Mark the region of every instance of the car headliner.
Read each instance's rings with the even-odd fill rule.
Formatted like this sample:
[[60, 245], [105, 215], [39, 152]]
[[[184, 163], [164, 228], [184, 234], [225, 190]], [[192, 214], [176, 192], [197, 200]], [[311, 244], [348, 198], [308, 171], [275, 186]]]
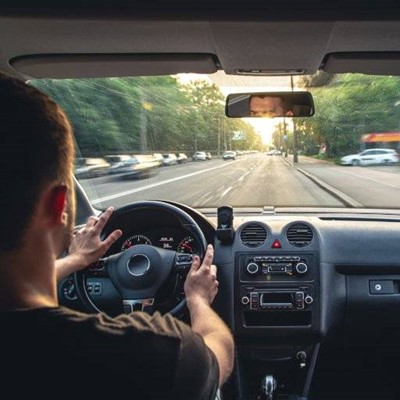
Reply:
[[[379, 74], [400, 74], [400, 9], [384, 7], [386, 1], [370, 2], [286, 1], [284, 5], [251, 1], [244, 4], [232, 4], [225, 1], [194, 3], [191, 8], [189, 3], [150, 1], [145, 3], [140, 1], [122, 2], [113, 2], [114, 11], [102, 7], [90, 8], [90, 1], [85, 1], [86, 7], [72, 8], [78, 3], [71, 1], [69, 10], [59, 6], [52, 9], [0, 9], [0, 69], [25, 79], [32, 77], [82, 77], [156, 75], [183, 72], [211, 73], [221, 68], [230, 74], [246, 73], [283, 74], [313, 73], [320, 69], [330, 72], [361, 72]], [[216, 3], [225, 6], [224, 13], [214, 7]], [[125, 9], [118, 9], [117, 5], [126, 5]]]

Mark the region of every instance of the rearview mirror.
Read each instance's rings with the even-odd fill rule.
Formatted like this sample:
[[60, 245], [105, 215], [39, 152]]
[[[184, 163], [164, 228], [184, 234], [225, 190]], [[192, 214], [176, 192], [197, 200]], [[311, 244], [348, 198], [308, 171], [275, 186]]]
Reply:
[[269, 118], [284, 117], [311, 117], [314, 113], [314, 105], [311, 93], [307, 92], [264, 92], [260, 93], [253, 93], [231, 94], [227, 96], [226, 103], [226, 116], [231, 118], [250, 117], [265, 117]]

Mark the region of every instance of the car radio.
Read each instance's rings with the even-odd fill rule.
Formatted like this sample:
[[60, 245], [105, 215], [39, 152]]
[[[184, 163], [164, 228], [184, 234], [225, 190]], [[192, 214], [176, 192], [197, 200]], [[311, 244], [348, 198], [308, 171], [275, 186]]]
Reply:
[[241, 294], [241, 302], [244, 307], [253, 310], [260, 310], [273, 309], [278, 310], [282, 309], [291, 310], [302, 310], [313, 303], [314, 300], [312, 296], [308, 291], [292, 289], [265, 289], [259, 288], [257, 289], [254, 288], [245, 290]]
[[261, 333], [261, 328], [269, 330], [278, 328], [283, 329], [287, 328], [304, 330], [313, 330], [318, 325], [319, 293], [318, 286], [319, 282], [318, 265], [318, 254], [314, 252], [306, 252], [298, 251], [294, 253], [278, 252], [240, 253], [237, 258], [237, 269], [235, 303], [237, 308], [236, 319], [238, 330], [242, 333], [247, 334], [254, 329]]
[[241, 281], [261, 281], [265, 282], [267, 280], [271, 281], [282, 280], [288, 281], [299, 280], [306, 280], [313, 279], [313, 255], [309, 254], [296, 255], [281, 254], [283, 255], [270, 255], [242, 256], [240, 263], [240, 275]]

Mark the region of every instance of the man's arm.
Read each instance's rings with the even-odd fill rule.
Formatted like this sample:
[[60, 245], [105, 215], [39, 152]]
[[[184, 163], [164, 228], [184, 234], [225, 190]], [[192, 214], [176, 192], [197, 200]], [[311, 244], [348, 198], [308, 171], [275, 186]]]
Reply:
[[122, 230], [115, 230], [104, 240], [100, 240], [100, 235], [105, 225], [109, 219], [113, 211], [113, 207], [109, 207], [99, 218], [93, 217], [89, 217], [86, 225], [75, 234], [69, 249], [69, 255], [63, 258], [56, 260], [56, 265], [57, 281], [59, 282], [73, 272], [83, 269], [103, 256], [110, 247], [122, 234]]
[[232, 371], [234, 362], [234, 343], [232, 335], [229, 329], [223, 321], [210, 306], [216, 296], [218, 289], [218, 282], [216, 279], [216, 266], [212, 264], [213, 256], [213, 247], [209, 244], [202, 264], [201, 265], [199, 257], [195, 256], [190, 270], [185, 283], [185, 290], [187, 305], [190, 313], [192, 330], [202, 336], [206, 344], [214, 354], [217, 360], [219, 368], [219, 388], [223, 385], [230, 375]]

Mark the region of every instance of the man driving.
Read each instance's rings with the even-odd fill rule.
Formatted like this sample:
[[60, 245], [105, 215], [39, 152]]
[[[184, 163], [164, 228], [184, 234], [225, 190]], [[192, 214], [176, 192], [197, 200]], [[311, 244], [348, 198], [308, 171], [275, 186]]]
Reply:
[[[0, 74], [0, 124], [1, 128], [0, 165], [0, 184], [2, 188], [0, 226], [0, 287], [1, 351], [4, 370], [2, 382], [4, 393], [11, 393], [12, 398], [32, 397], [44, 399], [67, 395], [97, 399], [126, 396], [138, 399], [212, 399], [228, 378], [233, 368], [234, 343], [230, 330], [210, 306], [218, 291], [216, 267], [213, 263], [213, 247], [208, 245], [203, 261], [195, 255], [184, 286], [191, 327], [169, 315], [149, 314], [137, 312], [112, 318], [104, 314], [87, 314], [59, 306], [57, 295], [57, 281], [74, 271], [83, 268], [102, 255], [121, 234], [119, 230], [113, 232], [102, 242], [99, 236], [113, 209], [109, 209], [99, 218], [91, 218], [71, 244], [75, 215], [73, 169], [74, 149], [71, 125], [62, 109], [47, 96], [36, 89], [16, 79]], [[72, 254], [64, 259], [56, 260], [68, 247]], [[14, 163], [15, 154], [19, 154], [20, 162]]]

